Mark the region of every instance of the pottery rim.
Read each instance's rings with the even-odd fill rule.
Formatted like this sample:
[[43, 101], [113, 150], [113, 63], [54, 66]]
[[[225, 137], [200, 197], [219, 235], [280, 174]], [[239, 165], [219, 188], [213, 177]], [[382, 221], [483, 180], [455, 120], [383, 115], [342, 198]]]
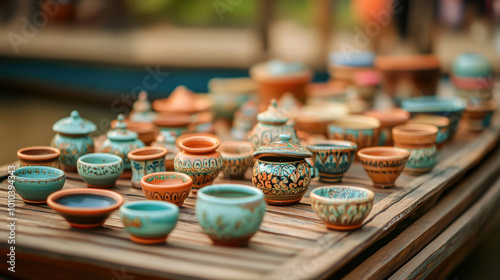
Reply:
[[187, 138], [195, 136], [202, 136], [213, 137], [219, 140], [220, 143], [220, 139], [215, 135], [211, 133], [205, 132], [193, 132], [191, 133], [184, 133], [179, 136], [175, 139], [175, 145], [179, 151], [180, 149], [181, 151], [180, 142]]
[[[361, 203], [365, 203], [373, 201], [375, 196], [374, 192], [368, 189], [363, 188], [359, 187], [344, 185], [337, 185], [335, 186], [330, 186], [320, 187], [315, 189], [311, 191], [310, 196], [312, 199], [331, 204], [357, 203], [357, 204]], [[316, 192], [321, 189], [332, 189], [330, 188], [337, 189], [354, 189], [359, 192], [360, 192], [366, 195], [362, 197], [350, 198], [331, 198], [319, 195]]]
[[[114, 164], [121, 162], [123, 162], [123, 159], [119, 156], [113, 154], [107, 153], [91, 153], [79, 157], [77, 162], [81, 164], [84, 164], [94, 166], [106, 166]], [[84, 161], [95, 157], [106, 157], [114, 159], [114, 161], [102, 163], [95, 163]]]
[[[223, 204], [228, 204], [232, 205], [237, 204], [242, 204], [255, 201], [264, 199], [264, 195], [262, 191], [258, 188], [240, 184], [216, 184], [206, 186], [198, 190], [197, 197], [198, 199], [202, 199], [209, 202]], [[221, 197], [210, 194], [219, 192], [220, 191], [226, 191], [237, 192], [241, 193], [248, 194], [248, 196], [236, 198]]]
[[[106, 213], [117, 209], [124, 203], [124, 198], [119, 194], [115, 192], [101, 189], [79, 188], [73, 189], [67, 189], [58, 191], [51, 194], [47, 199], [47, 204], [53, 209], [60, 212], [64, 213], [86, 215], [96, 215]], [[112, 199], [116, 202], [112, 205], [104, 207], [75, 207], [63, 205], [56, 202], [56, 200], [62, 197], [70, 195], [80, 195], [83, 194], [87, 194], [91, 195], [104, 196]]]
[[[141, 185], [145, 185], [146, 187], [160, 189], [181, 188], [186, 188], [190, 187], [193, 183], [193, 181], [191, 177], [183, 173], [175, 172], [154, 172], [156, 173], [151, 173], [146, 175], [141, 178]], [[186, 181], [178, 184], [165, 185], [157, 184], [146, 182], [146, 180], [152, 177], [156, 176], [160, 176], [162, 175], [167, 176], [172, 175], [176, 175], [185, 179], [186, 179]], [[166, 178], [165, 180], [170, 180]]]
[[224, 142], [220, 144], [219, 152], [220, 152], [223, 157], [230, 158], [241, 158], [252, 157], [253, 152], [253, 148], [251, 143], [246, 141], [230, 141], [228, 142]]
[[351, 150], [349, 149], [356, 150], [357, 148], [357, 144], [353, 142], [345, 140], [317, 140], [308, 145], [308, 149], [314, 152], [322, 151], [337, 150], [341, 149], [342, 150]]
[[[19, 159], [31, 161], [43, 161], [47, 160], [56, 159], [60, 156], [61, 152], [59, 149], [47, 146], [30, 146], [32, 147], [28, 147], [22, 148], [17, 151], [17, 155]], [[31, 154], [29, 153], [32, 152]]]
[[[357, 153], [359, 157], [376, 160], [395, 160], [407, 158], [410, 156], [410, 152], [405, 149], [395, 147], [385, 146], [380, 146], [378, 147], [369, 147], [361, 149]], [[378, 155], [374, 153], [379, 152], [386, 153], [383, 155]]]
[[163, 147], [159, 146], [151, 147], [147, 146], [149, 147], [145, 147], [139, 148], [129, 152], [127, 155], [128, 158], [132, 160], [139, 161], [149, 160], [153, 159], [162, 158], [167, 154], [167, 149]]
[[471, 104], [467, 106], [465, 111], [468, 112], [488, 112], [495, 111], [497, 107], [497, 104], [495, 100], [488, 100], [490, 101], [486, 101], [479, 104]]
[[405, 125], [400, 125], [393, 128], [392, 130], [393, 134], [399, 135], [410, 136], [408, 137], [416, 136], [414, 137], [423, 136], [427, 136], [438, 133], [438, 127], [434, 126], [435, 125], [421, 124], [403, 124]]
[[[65, 173], [61, 170], [57, 168], [45, 166], [25, 166], [16, 169], [13, 174], [16, 179], [21, 179], [26, 180], [24, 179], [35, 180], [41, 182], [54, 180], [55, 178], [59, 179], [65, 177]], [[37, 178], [35, 177], [23, 177], [23, 175], [17, 175], [22, 171], [26, 169], [48, 169], [48, 170], [53, 172], [55, 176], [53, 177], [46, 178], [42, 177]], [[35, 174], [37, 173], [33, 173], [31, 174]]]
[[[381, 124], [379, 120], [375, 118], [367, 116], [355, 115], [350, 115], [330, 122], [329, 125], [332, 126], [338, 127], [344, 129], [360, 130], [369, 129], [375, 129], [380, 128]], [[353, 126], [354, 123], [360, 127]]]
[[[179, 207], [173, 203], [164, 201], [152, 200], [147, 200], [145, 201], [136, 201], [125, 204], [122, 205], [119, 210], [123, 213], [135, 215], [142, 215], [140, 214], [149, 215], [154, 215], [158, 216], [163, 215], [179, 214]], [[163, 209], [134, 209], [133, 206], [140, 206], [143, 205], [153, 205], [158, 206]]]
[[[179, 143], [180, 149], [190, 154], [196, 154], [194, 155], [213, 153], [220, 145], [220, 141], [216, 137], [204, 136], [192, 136], [184, 139]], [[196, 147], [200, 145], [202, 147]]]
[[447, 127], [450, 126], [450, 121], [447, 117], [432, 115], [424, 114], [420, 114], [413, 118], [408, 121], [408, 124], [426, 124], [435, 126], [439, 128], [443, 127]]
[[305, 83], [309, 82], [312, 78], [312, 71], [306, 67], [306, 68], [298, 72], [284, 74], [282, 75], [269, 75], [267, 68], [267, 62], [263, 62], [255, 65], [250, 68], [250, 75], [254, 80], [258, 82], [271, 83], [299, 83], [303, 82]]
[[376, 110], [364, 112], [365, 117], [366, 116], [373, 117], [379, 120], [381, 124], [381, 126], [393, 126], [405, 123], [407, 121], [410, 119], [410, 113], [405, 110], [397, 108], [392, 108], [394, 109], [385, 110], [385, 111], [379, 110], [381, 111], [374, 111]]

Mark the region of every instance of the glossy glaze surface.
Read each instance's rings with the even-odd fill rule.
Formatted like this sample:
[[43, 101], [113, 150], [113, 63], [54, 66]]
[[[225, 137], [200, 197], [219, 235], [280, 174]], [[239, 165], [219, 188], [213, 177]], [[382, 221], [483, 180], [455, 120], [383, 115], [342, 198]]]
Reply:
[[27, 166], [16, 169], [14, 173], [14, 180], [13, 185], [18, 193], [25, 202], [32, 203], [45, 203], [49, 195], [63, 188], [65, 181], [65, 173], [61, 170], [55, 168], [43, 166]]
[[101, 188], [113, 187], [122, 173], [124, 169], [123, 161], [121, 157], [116, 155], [104, 153], [93, 153], [79, 157], [77, 165], [77, 170], [79, 175], [87, 184], [87, 186]]
[[141, 185], [145, 196], [150, 200], [160, 200], [173, 203], [178, 206], [182, 205], [185, 199], [189, 196], [193, 182], [190, 176], [182, 173], [174, 172], [159, 172], [146, 175], [141, 179]]

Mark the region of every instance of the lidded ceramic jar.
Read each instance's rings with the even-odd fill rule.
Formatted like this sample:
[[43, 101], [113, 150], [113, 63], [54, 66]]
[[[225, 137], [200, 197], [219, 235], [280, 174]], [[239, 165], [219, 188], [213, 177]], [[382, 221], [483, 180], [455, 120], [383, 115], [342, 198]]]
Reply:
[[63, 169], [72, 170], [76, 170], [78, 158], [83, 155], [94, 152], [94, 140], [88, 135], [96, 130], [95, 124], [87, 120], [80, 117], [78, 111], [74, 110], [69, 117], [64, 118], [56, 122], [53, 126], [53, 130], [57, 133], [50, 145], [60, 150], [61, 154], [59, 160]]
[[304, 147], [291, 143], [291, 136], [287, 134], [278, 135], [280, 140], [261, 147], [252, 155], [256, 159], [252, 172], [252, 181], [255, 187], [261, 189], [264, 193], [265, 200], [268, 204], [277, 205], [288, 205], [298, 203], [307, 190], [311, 180], [311, 168], [304, 158], [310, 158], [313, 154]]
[[112, 130], [107, 133], [107, 138], [104, 142], [102, 148], [102, 153], [109, 153], [114, 154], [120, 156], [123, 160], [124, 167], [124, 171], [128, 170], [129, 171], [127, 175], [130, 176], [131, 164], [130, 160], [127, 155], [131, 151], [146, 146], [142, 141], [138, 139], [138, 133], [127, 130], [127, 125], [124, 121], [124, 116], [120, 114], [117, 119], [116, 128]]
[[493, 78], [493, 73], [491, 65], [488, 59], [484, 56], [480, 54], [470, 52], [466, 52], [457, 57], [453, 63], [451, 79], [456, 89], [456, 95], [468, 101], [486, 101], [492, 99], [494, 79]]
[[253, 129], [249, 137], [249, 140], [252, 144], [254, 150], [256, 150], [260, 147], [271, 143], [279, 139], [280, 134], [288, 134], [291, 138], [291, 143], [299, 143], [299, 141], [295, 130], [295, 126], [288, 122], [289, 118], [283, 111], [278, 108], [277, 102], [274, 98], [266, 111], [257, 115], [258, 124]]

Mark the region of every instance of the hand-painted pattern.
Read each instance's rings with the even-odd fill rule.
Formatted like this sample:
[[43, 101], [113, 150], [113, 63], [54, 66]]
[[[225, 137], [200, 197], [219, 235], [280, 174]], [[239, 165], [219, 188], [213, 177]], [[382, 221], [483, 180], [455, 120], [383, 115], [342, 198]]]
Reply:
[[258, 160], [254, 166], [252, 180], [254, 186], [262, 190], [265, 195], [302, 194], [306, 192], [311, 180], [311, 175], [309, 166], [305, 161], [301, 161], [288, 163], [280, 163], [266, 162]]
[[122, 162], [118, 162], [113, 164], [97, 165], [93, 164], [89, 165], [83, 162], [79, 162], [81, 163], [78, 166], [78, 170], [80, 174], [89, 175], [101, 176], [106, 175], [121, 174], [123, 169], [123, 164]]
[[78, 158], [83, 155], [94, 152], [94, 142], [91, 137], [87, 136], [77, 137], [70, 137], [59, 134], [57, 134], [52, 141], [51, 146], [56, 148], [60, 150], [61, 154], [59, 158], [60, 163], [65, 166], [72, 168], [76, 168], [77, 164]]
[[189, 175], [193, 180], [193, 188], [199, 188], [212, 183], [219, 174], [222, 169], [223, 165], [223, 161], [222, 157], [218, 154], [216, 158], [213, 157], [209, 158], [198, 158], [192, 159], [194, 158], [185, 156], [180, 157], [178, 153], [174, 160], [174, 167], [175, 171]]

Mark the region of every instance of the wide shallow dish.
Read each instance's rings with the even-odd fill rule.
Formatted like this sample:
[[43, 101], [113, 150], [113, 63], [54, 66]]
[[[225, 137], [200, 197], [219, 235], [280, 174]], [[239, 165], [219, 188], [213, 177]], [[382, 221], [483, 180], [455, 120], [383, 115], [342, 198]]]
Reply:
[[213, 185], [203, 188], [198, 191], [196, 205], [196, 214], [198, 221], [206, 234], [210, 237], [215, 245], [232, 246], [242, 246], [247, 245], [250, 239], [259, 229], [264, 217], [266, 205], [262, 191], [256, 188], [243, 185], [233, 184], [225, 184], [223, 185]]
[[125, 228], [130, 233], [130, 239], [134, 242], [142, 244], [159, 244], [164, 243], [169, 234], [175, 227], [178, 221], [179, 209], [177, 206], [171, 203], [160, 201], [137, 201], [122, 205], [120, 208], [120, 216]]
[[59, 157], [61, 153], [59, 149], [51, 147], [45, 146], [31, 146], [33, 147], [28, 147], [17, 150], [17, 155], [20, 161], [20, 167], [27, 166], [46, 166], [50, 167], [59, 168]]
[[88, 187], [95, 188], [107, 188], [114, 187], [118, 178], [119, 178], [125, 168], [121, 157], [116, 155], [105, 153], [91, 153], [80, 157], [77, 162], [77, 167], [78, 173], [82, 179], [86, 182]]
[[311, 193], [310, 197], [312, 200], [312, 207], [314, 211], [318, 216], [326, 225], [329, 229], [340, 230], [353, 230], [361, 227], [363, 221], [368, 215], [372, 208], [375, 195], [372, 191], [363, 188], [350, 186], [328, 186], [314, 189]]
[[102, 226], [108, 217], [123, 204], [124, 200], [121, 195], [112, 191], [99, 189], [78, 188], [74, 189], [69, 189], [58, 191], [50, 195], [47, 200], [47, 204], [54, 210], [67, 220], [70, 225], [77, 228], [93, 228]]
[[13, 186], [15, 187], [17, 193], [20, 195], [24, 202], [28, 203], [41, 204], [46, 202], [48, 196], [53, 193], [62, 189], [65, 182], [65, 173], [61, 170], [56, 168], [43, 166], [25, 166], [15, 170]]
[[177, 206], [181, 206], [186, 198], [189, 196], [193, 182], [190, 176], [182, 173], [174, 172], [158, 172], [156, 173], [152, 173], [144, 176], [141, 180], [142, 189], [146, 197], [150, 200], [160, 200], [176, 204]]
[[365, 171], [372, 180], [375, 187], [386, 188], [394, 187], [396, 180], [401, 174], [409, 158], [410, 154], [407, 150], [393, 147], [368, 147], [358, 151], [358, 157]]
[[357, 146], [354, 142], [338, 140], [321, 140], [315, 142], [307, 147], [313, 154], [313, 160], [314, 166], [318, 171], [320, 181], [329, 183], [340, 182], [347, 171], [350, 167], [356, 153]]
[[245, 174], [248, 169], [253, 166], [253, 156], [252, 158], [253, 150], [251, 142], [241, 141], [231, 141], [229, 142], [223, 142], [220, 146], [219, 151], [222, 157], [223, 161], [223, 168], [222, 170], [225, 177], [231, 179], [243, 179]]

